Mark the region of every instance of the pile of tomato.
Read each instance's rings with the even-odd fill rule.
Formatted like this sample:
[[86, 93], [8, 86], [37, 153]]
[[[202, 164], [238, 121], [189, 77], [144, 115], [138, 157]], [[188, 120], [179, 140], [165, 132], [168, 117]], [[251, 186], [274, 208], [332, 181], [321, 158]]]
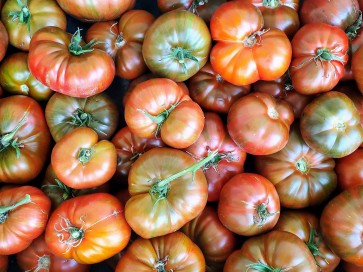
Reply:
[[260, 271], [264, 272], [363, 271], [363, 25], [362, 20], [363, 0], [155, 0], [150, 2], [131, 0], [0, 0], [0, 271], [66, 271], [245, 272]]

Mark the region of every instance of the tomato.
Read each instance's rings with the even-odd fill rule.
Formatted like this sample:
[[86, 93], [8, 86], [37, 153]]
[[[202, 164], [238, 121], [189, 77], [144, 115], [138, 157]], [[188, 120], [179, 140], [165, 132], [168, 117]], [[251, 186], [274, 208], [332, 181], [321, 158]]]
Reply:
[[74, 97], [89, 97], [103, 91], [110, 86], [114, 78], [115, 72], [115, 67], [113, 59], [105, 52], [99, 49], [92, 48], [94, 42], [85, 45], [81, 38], [79, 29], [72, 35], [57, 27], [44, 27], [33, 35], [30, 45], [28, 59], [29, 69], [35, 78], [53, 90]]
[[258, 173], [265, 177], [273, 183], [279, 195], [282, 207], [295, 208], [302, 208], [319, 204], [328, 198], [334, 191], [337, 185], [337, 177], [334, 170], [335, 160], [310, 148], [303, 140], [298, 126], [296, 125], [291, 129], [288, 143], [281, 151], [267, 156], [255, 156], [255, 167]]
[[330, 91], [335, 87], [344, 74], [344, 66], [348, 60], [348, 53], [349, 44], [347, 36], [340, 28], [323, 23], [311, 23], [301, 27], [292, 40], [292, 47], [293, 53], [290, 71], [293, 86], [296, 91], [300, 93], [310, 95]]
[[104, 140], [99, 141], [97, 133], [90, 128], [84, 127], [79, 127], [65, 135], [61, 140], [57, 142], [52, 151], [51, 158], [51, 162], [55, 175], [66, 185], [75, 189], [86, 189], [102, 185], [112, 178], [116, 170], [117, 162], [117, 155], [115, 146], [110, 141]]
[[359, 185], [348, 189], [344, 191], [335, 197], [325, 206], [320, 219], [321, 231], [325, 242], [331, 249], [334, 252], [343, 260], [361, 266], [363, 265], [363, 258], [362, 243], [361, 239], [363, 227], [362, 218], [363, 204], [363, 200], [362, 196], [363, 192], [363, 186]]
[[4, 90], [12, 94], [16, 94], [29, 96], [39, 101], [48, 100], [53, 93], [51, 89], [44, 85], [34, 78], [34, 76], [29, 72], [27, 57], [28, 59], [28, 54], [24, 52], [19, 52], [13, 54], [9, 56], [1, 63], [0, 68], [0, 83]]
[[362, 63], [363, 59], [363, 45], [359, 47], [359, 49], [353, 54], [352, 61], [352, 69], [353, 75], [358, 87], [362, 94], [363, 94], [363, 67]]
[[322, 239], [320, 232], [319, 225], [319, 221], [316, 215], [307, 212], [299, 211], [290, 211], [286, 210], [281, 213], [278, 223], [275, 225], [274, 230], [282, 231], [286, 231], [294, 234], [300, 238], [308, 247], [310, 251], [314, 257], [319, 270], [322, 272], [333, 272], [340, 262], [340, 258], [331, 251], [327, 246]]
[[72, 0], [57, 0], [58, 3], [63, 10], [70, 15], [74, 17], [78, 20], [86, 22], [103, 21], [112, 20], [118, 18], [123, 13], [127, 10], [132, 9], [135, 5], [136, 0], [78, 0], [75, 2]]
[[57, 93], [51, 97], [46, 106], [45, 111], [45, 117], [53, 139], [57, 142], [66, 134], [78, 127], [87, 127], [91, 128], [97, 132], [99, 139], [103, 140], [111, 138], [118, 125], [119, 117], [119, 113], [115, 102], [107, 94], [102, 93], [86, 98], [75, 98], [63, 94]]
[[9, 264], [8, 256], [6, 255], [0, 255], [0, 272], [7, 272], [8, 270], [8, 262]]
[[6, 53], [8, 47], [9, 39], [7, 31], [3, 23], [0, 20], [0, 62], [3, 59]]
[[232, 106], [228, 114], [227, 123], [228, 132], [233, 140], [249, 154], [258, 155], [265, 155], [272, 154], [279, 151], [287, 144], [289, 134], [290, 126], [294, 120], [292, 108], [287, 102], [277, 100], [267, 93], [254, 92], [243, 97], [236, 101]]
[[89, 42], [94, 39], [103, 43], [94, 46], [105, 51], [115, 60], [116, 66], [116, 75], [128, 80], [136, 78], [146, 72], [147, 68], [142, 55], [142, 46], [145, 34], [145, 33], [155, 19], [151, 13], [143, 10], [130, 10], [121, 16], [119, 22], [115, 21], [97, 22], [90, 27], [87, 32], [86, 41]]
[[207, 112], [205, 115], [205, 123], [204, 128], [200, 136], [196, 142], [185, 150], [189, 154], [198, 159], [204, 158], [212, 151], [217, 151], [218, 153], [214, 160], [205, 166], [203, 170], [208, 183], [208, 201], [218, 201], [219, 199], [220, 192], [223, 186], [230, 178], [238, 173], [244, 172], [244, 163], [246, 159], [246, 153], [234, 143], [228, 133], [227, 129], [224, 125], [222, 119], [215, 113]]
[[52, 26], [61, 28], [62, 30], [66, 30], [67, 23], [65, 14], [55, 1], [49, 0], [7, 0], [5, 3], [1, 13], [1, 19], [5, 26], [9, 35], [9, 40], [10, 44], [19, 49], [26, 51], [28, 51], [30, 42], [35, 32], [47, 26]]
[[212, 16], [210, 26], [212, 37], [217, 43], [213, 48], [210, 55], [211, 64], [215, 72], [221, 75], [224, 79], [233, 84], [238, 85], [245, 85], [253, 83], [259, 80], [274, 80], [283, 75], [288, 69], [291, 59], [291, 45], [289, 39], [283, 31], [276, 29], [263, 29], [264, 25], [264, 21], [261, 13], [259, 9], [251, 4], [241, 1], [231, 1], [221, 5]]
[[243, 245], [241, 249], [234, 252], [229, 256], [224, 267], [224, 272], [232, 272], [261, 271], [289, 271], [299, 272], [316, 271], [316, 265], [313, 256], [303, 241], [293, 234], [282, 231], [271, 231], [269, 233], [248, 239]]
[[42, 234], [45, 229], [51, 204], [49, 200], [40, 189], [30, 186], [22, 186], [20, 187], [10, 188], [0, 192], [0, 255], [9, 255], [17, 253], [28, 247], [35, 238]]
[[186, 272], [205, 272], [205, 262], [204, 257], [199, 247], [192, 242], [186, 235], [180, 232], [176, 232], [167, 235], [150, 239], [146, 239], [140, 238], [131, 244], [124, 256], [121, 259], [116, 268], [115, 272], [134, 271], [142, 271], [146, 272], [161, 271]]
[[232, 177], [223, 187], [220, 194], [220, 199], [218, 205], [218, 216], [223, 225], [235, 233], [245, 236], [251, 236], [263, 233], [273, 228], [279, 219], [280, 207], [280, 203], [278, 194], [272, 183], [261, 175], [250, 173], [241, 173]]
[[236, 100], [250, 92], [250, 85], [242, 86], [237, 86], [230, 83], [224, 80], [220, 75], [215, 72], [209, 62], [196, 74], [188, 80], [188, 86], [190, 90], [190, 95], [192, 99], [200, 105], [203, 109], [215, 112], [228, 113], [231, 106]]
[[185, 148], [193, 144], [198, 138], [203, 130], [204, 122], [204, 115], [202, 110], [198, 104], [192, 101], [190, 97], [186, 95], [178, 85], [169, 79], [163, 78], [151, 79], [141, 83], [134, 88], [126, 102], [125, 109], [125, 120], [131, 132], [140, 137], [147, 138], [151, 138], [159, 135], [164, 143], [175, 148]]
[[49, 132], [44, 116], [43, 110], [35, 100], [29, 97], [18, 95], [0, 99], [0, 118], [1, 122], [0, 129], [0, 182], [15, 183], [25, 183], [37, 177], [41, 171], [48, 157], [48, 153], [51, 138]]
[[106, 193], [95, 193], [88, 195], [80, 196], [63, 202], [52, 214], [47, 225], [45, 233], [45, 240], [48, 247], [54, 254], [67, 259], [73, 259], [77, 262], [83, 264], [91, 264], [100, 262], [109, 258], [120, 251], [125, 248], [130, 238], [131, 230], [125, 220], [124, 213], [124, 206], [113, 196]]
[[225, 261], [235, 248], [236, 238], [232, 232], [222, 225], [215, 210], [207, 205], [202, 213], [197, 217], [182, 227], [181, 231], [185, 233], [193, 242], [197, 244], [202, 251], [206, 262], [206, 272], [221, 272]]
[[71, 259], [70, 260], [54, 255], [47, 246], [45, 242], [45, 238], [43, 234], [33, 241], [31, 245], [23, 251], [17, 254], [16, 257], [17, 263], [22, 271], [48, 271], [61, 272], [65, 271], [74, 272], [86, 272], [90, 270], [90, 266], [88, 265], [78, 264], [75, 260]]
[[148, 30], [145, 36], [142, 51], [145, 62], [149, 69], [154, 73], [173, 80], [177, 82], [184, 81], [188, 79], [199, 71], [207, 62], [211, 46], [211, 38], [209, 30], [205, 22], [200, 18], [189, 11], [181, 10], [175, 10], [166, 13], [158, 17]]
[[355, 151], [360, 146], [363, 141], [363, 128], [360, 123], [360, 118], [358, 110], [356, 109], [352, 100], [342, 93], [334, 91], [330, 91], [330, 92], [323, 94], [316, 98], [304, 108], [300, 122], [300, 127], [303, 138], [307, 145], [311, 148], [318, 152], [322, 153], [327, 156], [335, 158], [340, 158], [348, 155]]
[[351, 154], [342, 158], [337, 160], [335, 171], [336, 171], [338, 178], [338, 186], [341, 191], [354, 187], [358, 185], [363, 185], [363, 148], [359, 148]]
[[176, 149], [161, 147], [152, 149], [144, 153], [131, 167], [128, 178], [129, 192], [131, 197], [126, 204], [125, 209], [126, 220], [133, 230], [140, 236], [147, 239], [167, 234], [177, 230], [200, 214], [206, 205], [208, 196], [207, 182], [202, 170], [197, 170], [216, 156], [217, 152], [212, 152], [208, 157], [197, 163], [191, 156], [184, 152]]

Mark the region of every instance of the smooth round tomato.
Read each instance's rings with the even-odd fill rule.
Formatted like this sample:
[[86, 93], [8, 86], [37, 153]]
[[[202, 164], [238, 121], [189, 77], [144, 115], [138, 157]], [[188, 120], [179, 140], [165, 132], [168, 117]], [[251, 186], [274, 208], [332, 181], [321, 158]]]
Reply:
[[195, 272], [205, 272], [205, 260], [202, 252], [198, 246], [193, 243], [191, 239], [181, 232], [175, 232], [170, 234], [150, 239], [139, 238], [131, 244], [127, 251], [123, 256], [117, 266], [115, 272], [134, 271], [142, 271], [146, 272], [161, 271], [186, 272], [192, 271]]
[[303, 139], [309, 147], [327, 156], [335, 158], [340, 158], [348, 155], [355, 151], [360, 146], [363, 141], [363, 128], [360, 123], [360, 118], [359, 113], [352, 100], [342, 93], [334, 91], [330, 91], [319, 96], [306, 106], [302, 114], [300, 122], [300, 128]]
[[0, 118], [1, 122], [0, 129], [0, 182], [13, 183], [25, 183], [37, 177], [41, 171], [48, 157], [51, 137], [45, 120], [43, 111], [40, 105], [33, 99], [29, 97], [20, 95], [16, 95], [0, 99]]
[[8, 47], [9, 39], [7, 31], [3, 23], [0, 20], [0, 60], [1, 62], [6, 53]]
[[218, 216], [223, 225], [235, 233], [245, 236], [251, 236], [263, 233], [273, 228], [279, 219], [280, 207], [280, 203], [278, 194], [272, 183], [261, 175], [250, 173], [241, 173], [232, 177], [223, 187], [220, 194], [220, 199], [218, 205]]
[[337, 174], [338, 178], [338, 186], [341, 191], [354, 187], [358, 185], [363, 185], [363, 148], [360, 148], [355, 151], [349, 155], [344, 157], [337, 160], [335, 170]]
[[46, 227], [51, 204], [47, 196], [38, 188], [30, 186], [23, 186], [19, 187], [9, 188], [0, 192], [0, 255], [9, 255], [17, 253], [27, 248], [33, 240], [43, 233]]
[[24, 1], [14, 0], [7, 0], [5, 3], [1, 13], [1, 19], [5, 26], [9, 35], [9, 40], [10, 44], [19, 49], [26, 51], [28, 51], [30, 42], [35, 32], [42, 28], [49, 26], [58, 27], [65, 31], [67, 24], [66, 17], [64, 11], [59, 7], [55, 1], [51, 0], [28, 0]]
[[8, 270], [9, 259], [7, 255], [0, 255], [0, 272], [7, 272]]
[[50, 88], [44, 85], [34, 78], [34, 77], [30, 72], [28, 66], [28, 54], [24, 52], [20, 52], [12, 54], [3, 60], [0, 66], [0, 84], [3, 88], [3, 89], [11, 94], [16, 94], [29, 96], [39, 101], [48, 100], [52, 96], [53, 92]]
[[358, 87], [362, 94], [363, 94], [363, 64], [362, 66], [363, 58], [363, 45], [359, 47], [359, 49], [353, 54], [352, 61], [352, 69], [353, 75]]
[[145, 62], [149, 69], [154, 73], [173, 80], [177, 82], [184, 81], [188, 79], [199, 71], [207, 62], [211, 46], [211, 37], [208, 27], [204, 21], [196, 15], [188, 11], [182, 10], [173, 10], [158, 17], [148, 30], [145, 36], [142, 51]]
[[237, 100], [232, 106], [228, 114], [227, 123], [228, 132], [237, 145], [244, 149], [247, 153], [255, 155], [265, 155], [272, 154], [279, 151], [287, 144], [289, 135], [290, 126], [294, 120], [292, 108], [287, 102], [276, 99], [268, 94], [260, 92], [254, 92]]
[[55, 93], [49, 100], [45, 109], [45, 117], [53, 139], [57, 142], [65, 135], [78, 127], [89, 127], [96, 131], [100, 140], [109, 139], [114, 133], [118, 125], [119, 117], [119, 113], [115, 102], [107, 94], [102, 93], [86, 98], [77, 98], [58, 93]]
[[152, 14], [144, 10], [130, 10], [122, 15], [118, 22], [116, 21], [98, 22], [92, 25], [87, 31], [86, 42], [89, 42], [94, 39], [102, 43], [96, 45], [95, 47], [105, 51], [115, 60], [116, 68], [116, 75], [128, 80], [133, 79], [145, 73], [147, 69], [142, 53], [142, 46], [146, 32], [155, 19]]
[[271, 231], [269, 233], [248, 239], [243, 245], [241, 249], [234, 252], [229, 256], [224, 267], [224, 272], [232, 272], [261, 271], [291, 271], [298, 272], [317, 271], [314, 258], [307, 247], [302, 240], [295, 235], [291, 233], [283, 231]]
[[110, 86], [115, 76], [115, 65], [113, 59], [104, 51], [93, 47], [94, 42], [85, 45], [80, 34], [79, 29], [72, 35], [57, 27], [43, 27], [33, 35], [30, 43], [28, 61], [29, 69], [35, 78], [53, 90], [74, 97], [88, 97], [102, 92]]
[[72, 188], [77, 189], [86, 189], [102, 185], [111, 179], [116, 170], [117, 162], [117, 155], [115, 146], [110, 141], [104, 140], [99, 141], [97, 133], [93, 129], [85, 127], [79, 127], [65, 135], [61, 140], [57, 142], [52, 151], [51, 158], [51, 164], [55, 174], [63, 183]]

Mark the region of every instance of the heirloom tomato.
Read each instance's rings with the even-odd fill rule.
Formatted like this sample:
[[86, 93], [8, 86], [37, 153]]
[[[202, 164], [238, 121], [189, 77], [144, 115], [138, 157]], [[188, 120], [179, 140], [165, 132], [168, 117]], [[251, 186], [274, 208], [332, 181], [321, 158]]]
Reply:
[[352, 61], [352, 69], [353, 75], [358, 87], [362, 94], [363, 94], [363, 45], [359, 47], [359, 49], [353, 54]]
[[358, 185], [363, 185], [363, 148], [359, 148], [349, 155], [344, 157], [337, 160], [335, 170], [337, 174], [338, 178], [338, 187], [343, 191], [350, 188], [354, 187]]
[[6, 53], [8, 47], [9, 39], [7, 31], [3, 23], [0, 20], [0, 62], [3, 59]]

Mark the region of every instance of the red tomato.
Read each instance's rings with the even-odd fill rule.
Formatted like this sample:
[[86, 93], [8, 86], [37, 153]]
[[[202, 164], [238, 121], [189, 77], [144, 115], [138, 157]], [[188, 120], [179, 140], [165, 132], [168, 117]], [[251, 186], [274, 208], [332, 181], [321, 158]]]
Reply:
[[342, 192], [343, 190], [349, 189], [358, 185], [363, 185], [363, 148], [359, 148], [351, 154], [342, 158], [337, 160], [335, 171], [336, 171], [338, 178], [338, 186]]
[[0, 62], [4, 57], [5, 56], [8, 46], [9, 40], [7, 31], [5, 27], [1, 21], [0, 22]]
[[290, 126], [294, 120], [292, 108], [287, 102], [277, 100], [270, 95], [265, 93], [254, 92], [243, 97], [236, 101], [232, 106], [228, 114], [227, 125], [228, 131], [232, 139], [249, 154], [258, 155], [265, 155], [272, 154], [279, 151], [287, 144], [289, 135]]
[[35, 238], [42, 234], [45, 229], [47, 222], [51, 204], [49, 200], [40, 189], [30, 186], [22, 186], [20, 187], [10, 188], [0, 192], [0, 255], [9, 255], [17, 253], [28, 247]]
[[362, 66], [363, 58], [363, 45], [359, 47], [359, 49], [353, 54], [352, 61], [352, 69], [353, 75], [358, 87], [362, 94], [363, 94], [363, 64]]
[[53, 90], [74, 97], [89, 97], [98, 93], [102, 92], [111, 85], [115, 75], [115, 67], [113, 59], [105, 52], [99, 49], [93, 48], [94, 42], [85, 45], [82, 40], [79, 29], [72, 35], [56, 27], [44, 27], [35, 33], [31, 40], [28, 59], [29, 69], [35, 78]]
[[9, 264], [8, 256], [6, 255], [0, 255], [0, 272], [7, 272], [8, 270], [8, 262]]
[[52, 214], [47, 225], [45, 236], [45, 240], [49, 248], [54, 254], [67, 259], [73, 259], [77, 262], [83, 264], [91, 264], [100, 262], [109, 258], [124, 249], [129, 241], [131, 233], [131, 230], [125, 220], [123, 205], [114, 196], [104, 193], [97, 193], [93, 194], [81, 196], [63, 202]]

